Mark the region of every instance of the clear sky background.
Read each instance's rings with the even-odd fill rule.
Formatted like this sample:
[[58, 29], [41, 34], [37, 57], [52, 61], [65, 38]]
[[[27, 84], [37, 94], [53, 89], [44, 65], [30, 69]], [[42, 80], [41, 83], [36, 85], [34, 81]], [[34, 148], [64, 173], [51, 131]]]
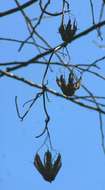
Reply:
[[[101, 137], [99, 127], [98, 113], [80, 107], [70, 102], [54, 96], [49, 95], [50, 101], [48, 104], [48, 108], [51, 119], [49, 126], [54, 147], [62, 154], [62, 167], [55, 180], [51, 184], [43, 180], [41, 176], [34, 167], [33, 162], [35, 153], [43, 141], [44, 138], [36, 139], [35, 136], [39, 134], [43, 130], [44, 124], [44, 116], [41, 98], [34, 106], [23, 122], [21, 122], [17, 116], [15, 105], [15, 96], [17, 95], [19, 100], [20, 110], [23, 111], [22, 104], [26, 101], [34, 97], [37, 90], [22, 83], [6, 77], [0, 78], [0, 190], [19, 190], [23, 189], [28, 190], [44, 190], [42, 189], [51, 190], [62, 190], [66, 189], [77, 190], [105, 190], [105, 157], [101, 145]], [[104, 44], [105, 40], [102, 43], [97, 37], [96, 31], [76, 41], [69, 45], [69, 49], [72, 63], [87, 64], [91, 63], [98, 58], [104, 56], [105, 49], [99, 49], [94, 43], [94, 41]], [[25, 22], [20, 12], [15, 13], [15, 14], [0, 18], [0, 37], [15, 38], [23, 41], [28, 35]], [[24, 60], [30, 59], [38, 53], [34, 46], [30, 45], [25, 45], [21, 52], [18, 52], [19, 44], [5, 41], [0, 41], [0, 62], [4, 62]], [[75, 16], [78, 24], [78, 32], [83, 30], [92, 25], [90, 6], [89, 1], [80, 0], [79, 2], [75, 1], [71, 1], [71, 14]], [[58, 32], [58, 28], [60, 23], [60, 18], [45, 19], [39, 29], [40, 33], [44, 35], [48, 40], [53, 47], [62, 42]], [[105, 96], [105, 84], [104, 82], [94, 78], [91, 75], [87, 74], [83, 78], [82, 83], [88, 87], [94, 94]], [[15, 73], [25, 77], [29, 80], [40, 83], [43, 71], [44, 68], [40, 65], [37, 66], [29, 66], [25, 69], [16, 71]], [[62, 69], [57, 69], [53, 67], [54, 72], [49, 73], [51, 88], [60, 91], [60, 90], [54, 82], [57, 75], [65, 71]], [[0, 12], [15, 7], [15, 3], [13, 1], [3, 0], [0, 3]], [[27, 9], [26, 12], [33, 19], [38, 13], [38, 8], [34, 5]], [[101, 1], [97, 0], [95, 4], [96, 21], [98, 21], [100, 2]], [[60, 0], [56, 6], [54, 0], [53, 1], [53, 9], [56, 11], [61, 5]], [[104, 62], [99, 63], [103, 69], [102, 73], [105, 73], [104, 68], [105, 70]], [[82, 96], [82, 89], [76, 93]], [[103, 116], [103, 122], [105, 127], [105, 119]], [[23, 3], [26, 2], [22, 0], [19, 2]]]

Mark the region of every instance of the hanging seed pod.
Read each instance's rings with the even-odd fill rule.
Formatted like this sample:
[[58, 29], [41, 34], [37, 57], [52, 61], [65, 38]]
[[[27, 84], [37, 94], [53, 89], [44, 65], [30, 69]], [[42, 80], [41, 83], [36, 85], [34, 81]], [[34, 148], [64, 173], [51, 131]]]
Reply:
[[75, 82], [74, 75], [72, 71], [69, 75], [68, 80], [68, 82], [66, 82], [62, 74], [59, 79], [57, 76], [56, 81], [58, 85], [61, 89], [64, 95], [69, 96], [73, 96], [76, 90], [80, 88], [81, 76], [79, 80]]
[[36, 168], [46, 181], [51, 182], [54, 180], [62, 165], [61, 160], [61, 156], [59, 153], [58, 155], [56, 159], [56, 160], [53, 161], [51, 152], [50, 152], [48, 149], [46, 153], [45, 151], [44, 158], [43, 162], [42, 162], [40, 157], [39, 154], [36, 154], [34, 160], [34, 165]]
[[69, 43], [71, 41], [75, 34], [77, 30], [77, 26], [75, 20], [72, 25], [71, 23], [71, 20], [69, 20], [67, 25], [63, 25], [65, 24], [62, 22], [59, 28], [59, 32], [63, 41], [67, 43]]

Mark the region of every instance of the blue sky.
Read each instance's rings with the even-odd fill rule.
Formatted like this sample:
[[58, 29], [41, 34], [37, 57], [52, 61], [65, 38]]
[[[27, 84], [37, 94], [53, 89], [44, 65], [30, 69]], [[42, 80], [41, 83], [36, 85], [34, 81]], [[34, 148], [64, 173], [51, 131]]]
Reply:
[[[62, 154], [62, 167], [54, 182], [50, 183], [46, 182], [35, 169], [33, 163], [35, 153], [43, 141], [44, 137], [37, 139], [34, 137], [43, 130], [44, 124], [44, 117], [42, 103], [41, 99], [37, 102], [23, 122], [21, 122], [17, 116], [15, 105], [15, 96], [18, 96], [20, 107], [26, 101], [34, 97], [38, 90], [15, 80], [4, 77], [0, 79], [0, 118], [1, 122], [0, 133], [0, 189], [5, 190], [20, 190], [18, 189], [32, 190], [36, 189], [40, 190], [45, 189], [55, 190], [68, 188], [74, 190], [105, 190], [105, 181], [104, 177], [105, 169], [105, 157], [101, 145], [101, 139], [99, 127], [98, 115], [97, 113], [80, 107], [70, 102], [54, 96], [49, 95], [50, 101], [48, 104], [48, 108], [51, 119], [49, 126], [51, 134], [53, 146]], [[98, 40], [96, 31], [70, 44], [68, 48], [70, 52], [72, 63], [87, 64], [104, 55], [104, 49], [100, 49], [94, 45], [94, 41], [101, 43], [99, 39]], [[12, 15], [0, 18], [0, 37], [16, 38], [17, 39], [24, 40], [28, 34], [24, 20], [19, 12]], [[2, 41], [0, 41], [0, 62], [4, 62], [24, 60], [30, 59], [38, 53], [34, 46], [30, 45], [25, 45], [21, 52], [18, 52], [19, 44]], [[71, 14], [75, 15], [78, 25], [78, 33], [92, 24], [91, 18], [89, 1], [80, 0], [78, 6], [76, 1], [71, 2], [71, 7], [72, 11]], [[58, 29], [60, 22], [60, 18], [55, 19], [45, 19], [39, 29], [40, 33], [44, 35], [48, 39], [50, 44], [54, 46], [62, 42], [58, 33]], [[16, 71], [15, 74], [26, 77], [29, 80], [40, 83], [44, 67], [43, 69], [41, 65], [33, 65], [21, 70]], [[105, 86], [104, 82], [93, 78], [88, 73], [82, 78], [82, 83], [98, 95], [105, 96], [102, 85]], [[51, 88], [60, 91], [60, 90], [55, 83], [53, 83], [57, 75], [58, 75], [65, 70], [53, 67], [53, 72], [49, 73]], [[15, 6], [15, 3], [5, 0], [0, 3], [0, 11], [4, 11]], [[34, 5], [25, 11], [33, 18], [38, 14], [38, 10]], [[98, 12], [100, 0], [96, 1], [95, 9]], [[59, 3], [55, 5], [53, 0], [54, 11], [59, 7]], [[104, 73], [104, 69], [103, 62], [99, 64], [103, 67], [102, 73]], [[76, 93], [81, 95], [82, 91], [81, 89]], [[105, 120], [103, 115], [103, 122], [105, 126]], [[20, 0], [21, 4], [26, 1]], [[98, 17], [96, 14], [96, 19], [98, 22]], [[104, 39], [102, 43], [104, 44]]]

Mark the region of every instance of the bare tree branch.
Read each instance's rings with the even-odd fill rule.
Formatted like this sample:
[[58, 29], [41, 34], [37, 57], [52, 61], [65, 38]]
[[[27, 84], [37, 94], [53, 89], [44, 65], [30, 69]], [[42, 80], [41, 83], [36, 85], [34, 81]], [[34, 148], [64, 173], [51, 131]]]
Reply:
[[[8, 16], [9, 15], [17, 12], [21, 10], [20, 9], [19, 7], [15, 7], [17, 8], [10, 9], [6, 11], [2, 12], [0, 12], [0, 17]], [[22, 5], [21, 4], [21, 9], [24, 9], [30, 6], [39, 0], [31, 0], [27, 2]]]

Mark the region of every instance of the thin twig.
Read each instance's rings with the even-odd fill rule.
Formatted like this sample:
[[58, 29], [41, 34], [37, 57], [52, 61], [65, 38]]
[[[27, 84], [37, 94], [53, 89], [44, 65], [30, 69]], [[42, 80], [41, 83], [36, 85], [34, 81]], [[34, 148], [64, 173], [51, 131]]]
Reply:
[[[26, 111], [23, 115], [20, 114], [17, 100], [17, 95], [15, 98], [15, 102], [17, 114], [18, 116], [21, 120], [22, 122], [23, 120], [27, 115], [36, 101], [42, 94], [42, 92], [39, 93], [37, 93], [35, 97], [35, 99], [34, 97], [32, 102], [33, 103], [31, 103]], [[27, 102], [26, 101], [26, 103], [27, 103]]]

